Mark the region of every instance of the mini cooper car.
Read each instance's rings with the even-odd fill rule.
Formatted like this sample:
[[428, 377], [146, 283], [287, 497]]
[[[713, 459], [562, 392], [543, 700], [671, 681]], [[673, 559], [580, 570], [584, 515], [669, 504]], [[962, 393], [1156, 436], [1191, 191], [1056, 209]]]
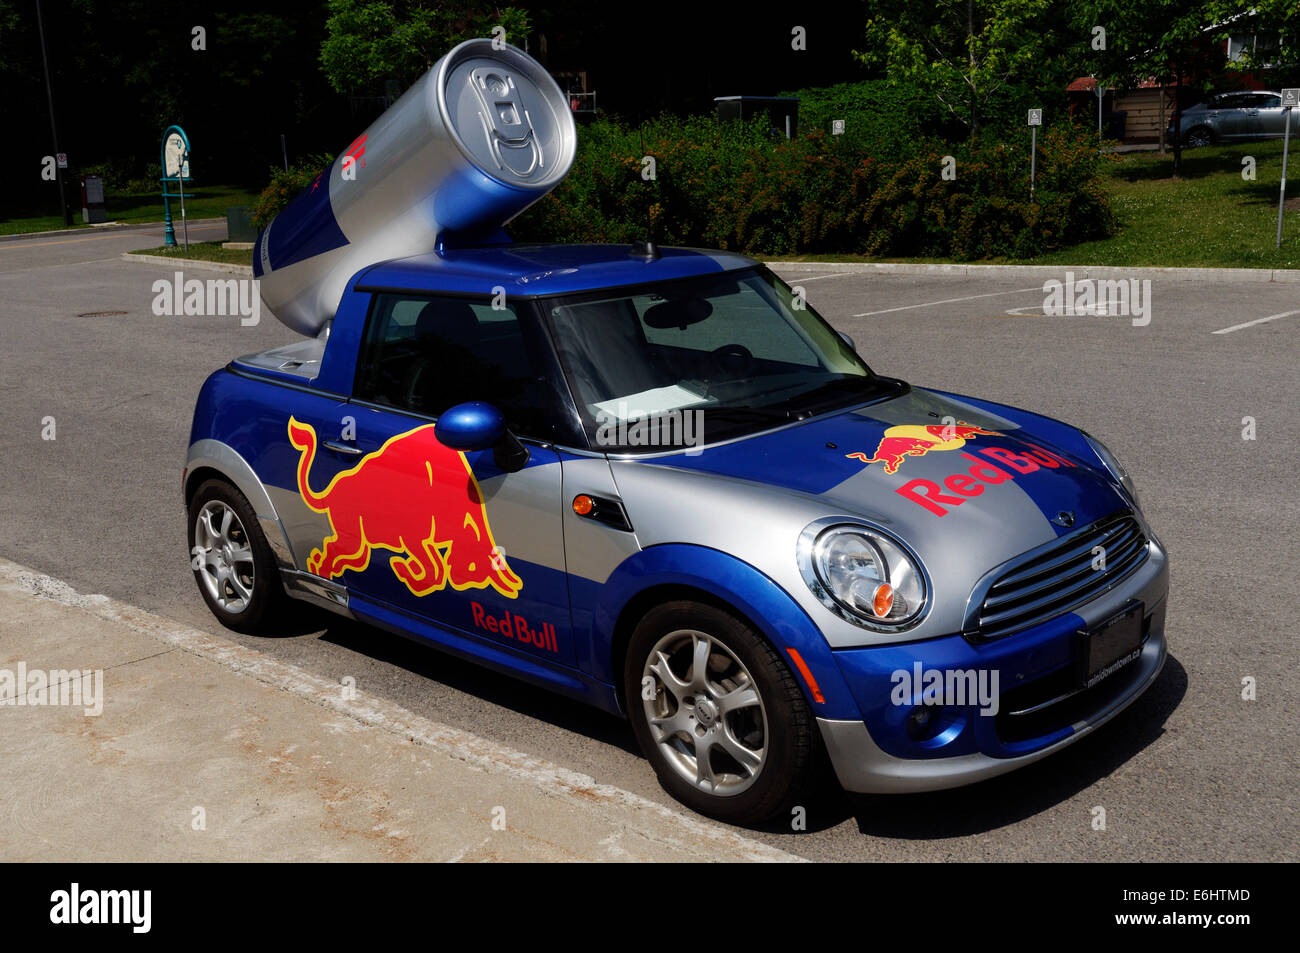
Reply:
[[664, 788], [695, 811], [737, 823], [757, 823], [800, 803], [822, 757], [850, 792], [913, 792], [967, 784], [1012, 770], [1068, 746], [1114, 716], [1152, 684], [1165, 660], [1166, 552], [1142, 515], [1130, 477], [1102, 443], [1074, 427], [1024, 410], [918, 387], [874, 372], [853, 344], [762, 264], [735, 254], [643, 245], [469, 247], [376, 264], [355, 273], [322, 335], [236, 360], [207, 378], [197, 401], [183, 486], [193, 571], [203, 598], [223, 625], [246, 632], [270, 631], [304, 603], [392, 631], [627, 718]]

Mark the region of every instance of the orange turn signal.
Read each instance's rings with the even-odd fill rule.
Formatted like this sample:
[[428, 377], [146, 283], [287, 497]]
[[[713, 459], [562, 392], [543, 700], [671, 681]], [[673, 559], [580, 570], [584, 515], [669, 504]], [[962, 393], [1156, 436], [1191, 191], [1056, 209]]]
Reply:
[[879, 618], [886, 618], [893, 606], [894, 596], [894, 590], [888, 583], [882, 583], [877, 588], [874, 594], [872, 608], [875, 615]]
[[572, 504], [573, 511], [580, 516], [586, 516], [590, 514], [595, 507], [594, 500], [589, 496], [584, 494], [580, 494], [573, 499]]

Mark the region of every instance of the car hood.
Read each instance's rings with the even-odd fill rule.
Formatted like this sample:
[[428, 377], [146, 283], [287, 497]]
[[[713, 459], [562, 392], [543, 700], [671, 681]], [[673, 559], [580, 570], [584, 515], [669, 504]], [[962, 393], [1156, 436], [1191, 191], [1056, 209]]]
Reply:
[[963, 607], [972, 587], [989, 569], [1131, 505], [1078, 430], [1046, 417], [983, 401], [914, 388], [897, 397], [857, 409], [687, 453], [611, 461], [614, 477], [642, 546], [684, 541], [733, 553], [770, 574], [788, 575], [798, 534], [814, 519], [837, 515], [863, 519], [894, 535], [916, 553], [937, 586], [951, 590], [953, 603]]

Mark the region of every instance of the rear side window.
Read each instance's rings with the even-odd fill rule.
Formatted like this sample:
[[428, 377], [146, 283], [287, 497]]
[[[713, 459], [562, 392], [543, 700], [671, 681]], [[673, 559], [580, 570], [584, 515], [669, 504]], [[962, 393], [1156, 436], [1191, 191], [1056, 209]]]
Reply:
[[359, 358], [354, 393], [357, 398], [436, 418], [452, 406], [469, 401], [485, 401], [501, 409], [514, 433], [544, 440], [551, 431], [545, 408], [548, 390], [540, 385], [538, 363], [514, 303], [495, 309], [489, 301], [465, 298], [378, 294], [374, 298]]

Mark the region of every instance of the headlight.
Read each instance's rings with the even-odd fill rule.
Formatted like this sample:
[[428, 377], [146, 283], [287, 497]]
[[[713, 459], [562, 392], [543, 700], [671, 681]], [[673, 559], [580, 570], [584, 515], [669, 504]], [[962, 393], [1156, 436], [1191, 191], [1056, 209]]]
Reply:
[[809, 525], [799, 539], [797, 556], [801, 572], [811, 591], [829, 608], [841, 617], [857, 625], [881, 631], [896, 631], [909, 628], [919, 621], [927, 602], [927, 587], [924, 575], [917, 562], [897, 541], [865, 525], [838, 519], [823, 519]]
[[1084, 431], [1083, 435], [1107, 469], [1121, 485], [1132, 500], [1135, 506], [1141, 509], [1135, 485], [1130, 475], [1110, 450], [1100, 441]]

